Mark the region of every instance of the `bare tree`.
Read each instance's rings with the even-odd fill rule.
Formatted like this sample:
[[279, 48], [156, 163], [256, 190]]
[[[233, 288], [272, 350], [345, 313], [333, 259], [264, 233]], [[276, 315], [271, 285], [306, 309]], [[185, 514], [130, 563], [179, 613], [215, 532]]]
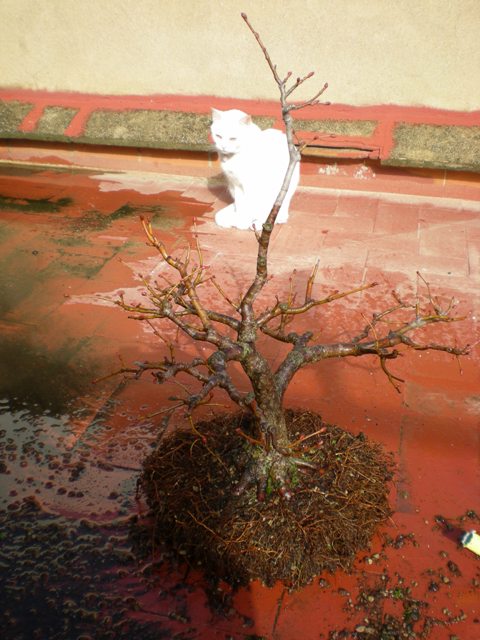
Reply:
[[[137, 319], [150, 324], [158, 338], [164, 340], [157, 321], [170, 323], [192, 340], [211, 345], [210, 355], [185, 361], [177, 361], [174, 344], [169, 344], [169, 355], [159, 362], [145, 362], [121, 370], [138, 377], [149, 370], [157, 382], [164, 383], [183, 373], [189, 375], [200, 385], [197, 393], [175, 398], [167, 417], [175, 410], [184, 409], [189, 416], [196, 407], [209, 401], [214, 390], [223, 389], [235, 404], [251, 414], [255, 427], [253, 434], [242, 434], [252, 445], [252, 458], [236, 488], [238, 494], [253, 484], [257, 485], [259, 498], [264, 497], [268, 481], [286, 498], [291, 497], [290, 480], [299, 466], [312, 466], [300, 457], [296, 457], [287, 432], [283, 401], [286, 390], [296, 373], [306, 365], [328, 359], [374, 355], [391, 383], [398, 389], [399, 378], [389, 371], [387, 363], [400, 355], [399, 348], [441, 351], [458, 356], [468, 353], [469, 347], [458, 347], [416, 340], [411, 336], [418, 330], [432, 324], [452, 322], [461, 319], [453, 316], [453, 301], [443, 308], [432, 294], [426, 281], [427, 301], [426, 308], [422, 308], [418, 300], [408, 303], [395, 296], [393, 306], [374, 314], [369, 322], [358, 330], [352, 340], [327, 344], [316, 342], [313, 330], [300, 333], [290, 329], [290, 325], [297, 317], [317, 308], [375, 287], [375, 282], [318, 298], [312, 294], [319, 263], [315, 264], [305, 286], [300, 303], [291, 291], [282, 299], [278, 298], [266, 309], [258, 310], [258, 299], [268, 280], [268, 255], [271, 236], [276, 218], [288, 188], [295, 165], [299, 162], [302, 145], [296, 146], [292, 112], [320, 102], [320, 98], [327, 88], [327, 83], [309, 100], [297, 103], [290, 101], [293, 93], [313, 76], [313, 72], [293, 80], [291, 71], [281, 78], [258, 33], [254, 31], [246, 15], [241, 16], [259, 44], [280, 92], [280, 104], [288, 142], [290, 161], [280, 192], [260, 233], [256, 232], [258, 247], [255, 277], [238, 302], [233, 301], [204, 265], [200, 244], [178, 256], [172, 255], [162, 241], [155, 235], [149, 222], [143, 218], [143, 224], [148, 241], [171, 271], [172, 279], [164, 286], [158, 282], [146, 282], [148, 304], [130, 305], [122, 298], [116, 303]], [[261, 334], [291, 347], [275, 371], [258, 347]], [[202, 294], [207, 284], [215, 286], [224, 307], [227, 302], [231, 312], [226, 313], [209, 308]], [[239, 363], [250, 382], [251, 389], [243, 392], [234, 382], [229, 371], [231, 362]]]

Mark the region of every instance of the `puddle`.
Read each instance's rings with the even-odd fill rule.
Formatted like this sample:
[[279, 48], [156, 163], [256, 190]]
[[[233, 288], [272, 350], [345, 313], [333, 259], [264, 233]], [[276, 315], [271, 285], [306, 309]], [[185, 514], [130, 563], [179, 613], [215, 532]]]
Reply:
[[135, 619], [134, 612], [138, 614], [138, 602], [135, 596], [141, 589], [141, 582], [134, 574], [137, 564], [131, 549], [128, 522], [120, 521], [102, 525], [86, 520], [74, 523], [67, 518], [51, 514], [34, 498], [28, 498], [17, 507], [0, 513], [2, 538], [0, 587], [3, 595], [0, 616], [3, 637], [9, 640], [29, 639], [68, 640], [77, 638], [92, 639], [170, 638], [170, 632]]
[[[60, 415], [53, 415], [34, 404], [14, 402], [15, 409], [7, 398], [0, 399], [0, 588], [2, 595], [0, 622], [2, 637], [8, 640], [73, 640], [116, 640], [176, 638], [182, 640], [225, 638], [224, 634], [210, 635], [208, 621], [212, 615], [205, 603], [205, 586], [199, 575], [174, 567], [163, 550], [145, 554], [144, 536], [150, 536], [149, 530], [136, 527], [137, 513], [145, 511], [145, 506], [135, 500], [136, 484], [141, 462], [156, 439], [154, 426], [126, 408], [125, 403], [112, 397], [97, 412], [80, 438], [74, 436], [74, 423], [85, 420], [87, 411], [82, 407]], [[192, 620], [192, 609], [203, 618], [204, 633], [199, 632], [199, 620]]]
[[28, 409], [35, 415], [45, 412], [50, 415], [62, 415], [72, 404], [74, 400], [89, 390], [92, 391], [92, 381], [95, 377], [97, 368], [94, 362], [86, 362], [80, 354], [88, 339], [78, 341], [66, 338], [62, 342], [61, 346], [50, 349], [43, 345], [40, 336], [36, 334], [29, 337], [5, 336], [0, 342], [0, 397], [8, 398], [13, 409]]
[[[108, 309], [103, 317], [95, 308], [70, 304], [76, 293], [87, 291], [94, 295], [107, 283], [129, 284], [130, 270], [121, 266], [146, 245], [138, 216], [147, 215], [154, 227], [173, 235], [191, 223], [190, 209], [196, 216], [209, 208], [192, 201], [182, 204], [181, 193], [170, 192], [131, 201], [132, 192], [100, 195], [88, 175], [51, 174], [43, 183], [40, 172], [9, 171], [0, 190], [0, 437], [0, 587], [2, 594], [0, 626], [6, 640], [55, 640], [125, 638], [192, 638], [186, 603], [194, 587], [185, 583], [180, 573], [164, 569], [163, 555], [156, 560], [163, 569], [158, 580], [146, 566], [151, 566], [152, 558], [144, 559], [133, 553], [132, 522], [141, 506], [136, 502], [136, 484], [142, 461], [156, 441], [156, 426], [142, 415], [156, 408], [127, 395], [120, 378], [95, 385], [91, 382], [116, 366], [119, 340], [131, 340], [131, 322]], [[155, 607], [150, 594], [163, 592], [162, 606]]]
[[[10, 640], [92, 638], [168, 638], [170, 632], [134, 618], [139, 609], [136, 596], [148, 590], [141, 572], [145, 562], [134, 554], [131, 533], [132, 519], [137, 511], [135, 499], [136, 480], [141, 462], [155, 438], [151, 424], [137, 420], [113, 399], [106, 402], [92, 419], [91, 410], [72, 399], [69, 407], [64, 394], [61, 403], [54, 402], [55, 413], [30, 399], [22, 403], [18, 397], [0, 399], [0, 541], [0, 587], [2, 594], [0, 613], [1, 636]], [[112, 422], [117, 415], [132, 427], [119, 435]], [[88, 426], [78, 438], [75, 429], [86, 422]], [[60, 406], [66, 413], [58, 413]]]

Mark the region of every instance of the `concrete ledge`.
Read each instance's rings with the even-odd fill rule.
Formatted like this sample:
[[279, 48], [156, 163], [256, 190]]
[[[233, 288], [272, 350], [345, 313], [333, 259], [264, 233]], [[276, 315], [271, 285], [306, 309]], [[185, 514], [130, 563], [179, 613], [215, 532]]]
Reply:
[[[153, 149], [206, 151], [212, 149], [209, 141], [210, 105], [223, 109], [239, 108], [253, 115], [255, 121], [263, 128], [271, 126], [282, 127], [277, 103], [235, 100], [205, 96], [158, 96], [152, 97], [88, 96], [15, 90], [0, 90], [0, 137], [6, 139], [34, 140]], [[407, 108], [391, 106], [353, 107], [342, 105], [319, 105], [296, 114], [296, 128], [311, 145], [306, 151], [306, 155], [329, 158], [371, 158], [392, 166], [426, 167], [480, 172], [480, 113], [447, 112], [424, 108]]]
[[203, 149], [209, 147], [208, 132], [210, 117], [197, 114], [168, 111], [134, 110], [115, 112], [104, 110], [98, 110], [93, 112], [87, 121], [83, 135], [79, 137], [79, 141], [88, 143], [155, 148], [180, 149]]
[[61, 107], [55, 106], [46, 106], [39, 120], [35, 132], [37, 135], [54, 137], [55, 138], [63, 136], [65, 130], [79, 110], [74, 108]]
[[480, 171], [480, 126], [451, 126], [400, 123], [395, 126], [393, 137], [394, 143], [390, 156], [385, 160], [385, 164], [409, 166], [444, 167], [442, 168]]
[[24, 119], [33, 108], [35, 104], [31, 103], [26, 103], [14, 100], [10, 101], [0, 101], [0, 137], [10, 137], [15, 135], [18, 131], [18, 129]]
[[369, 138], [373, 135], [378, 124], [378, 120], [332, 120], [328, 119], [314, 120], [296, 120], [296, 130], [305, 131], [309, 131], [318, 134], [341, 136]]

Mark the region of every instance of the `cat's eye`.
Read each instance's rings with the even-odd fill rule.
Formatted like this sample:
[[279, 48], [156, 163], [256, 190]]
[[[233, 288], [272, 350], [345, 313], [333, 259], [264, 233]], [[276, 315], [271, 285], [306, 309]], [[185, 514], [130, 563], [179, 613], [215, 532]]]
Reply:
[[217, 133], [216, 137], [221, 140], [222, 138], [222, 136], [218, 134]]
[[234, 137], [230, 137], [229, 140], [229, 141], [233, 142], [237, 140], [238, 139]]

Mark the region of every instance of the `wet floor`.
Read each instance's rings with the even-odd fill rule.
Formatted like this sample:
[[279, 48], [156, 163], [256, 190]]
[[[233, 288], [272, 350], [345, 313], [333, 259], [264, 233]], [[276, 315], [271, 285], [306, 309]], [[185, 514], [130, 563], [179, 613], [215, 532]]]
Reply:
[[[404, 634], [383, 637], [475, 640], [480, 634], [480, 564], [477, 557], [457, 545], [460, 530], [480, 528], [478, 449], [480, 407], [478, 350], [459, 364], [442, 354], [412, 354], [400, 361], [396, 372], [408, 380], [398, 395], [371, 362], [333, 363], [327, 375], [323, 367], [306, 369], [292, 383], [287, 402], [317, 410], [327, 419], [380, 441], [397, 455], [399, 471], [392, 493], [393, 521], [358, 561], [353, 575], [323, 576], [301, 592], [290, 594], [281, 585], [269, 590], [256, 583], [232, 596], [226, 587], [213, 591], [193, 568], [172, 566], [162, 548], [141, 556], [138, 540], [149, 532], [134, 524], [145, 517], [145, 506], [136, 497], [136, 483], [143, 459], [155, 444], [162, 410], [171, 392], [144, 380], [126, 383], [119, 377], [104, 377], [123, 364], [163, 353], [143, 324], [133, 321], [112, 303], [121, 290], [132, 299], [142, 299], [143, 277], [160, 274], [161, 266], [143, 238], [139, 216], [146, 215], [167, 245], [179, 250], [191, 241], [195, 221], [206, 261], [233, 291], [240, 291], [252, 273], [255, 238], [247, 232], [217, 230], [212, 215], [226, 199], [220, 188], [188, 177], [142, 176], [2, 167], [0, 175], [0, 426], [2, 628], [7, 639], [141, 638], [271, 638], [277, 640], [325, 638], [373, 638], [382, 621], [401, 620]], [[277, 268], [272, 286], [283, 289], [294, 266], [300, 280], [321, 251], [325, 257], [318, 286], [336, 288], [376, 276], [405, 292], [417, 290], [416, 269], [425, 269], [430, 281], [458, 299], [467, 324], [439, 334], [460, 343], [474, 340], [480, 295], [474, 257], [480, 237], [478, 203], [387, 199], [378, 194], [356, 198], [308, 189], [297, 194], [290, 224], [274, 232], [271, 263]], [[359, 312], [348, 306], [331, 313], [335, 333], [346, 334], [348, 316]], [[446, 256], [443, 232], [457, 241]], [[197, 347], [180, 343], [187, 354]], [[463, 239], [465, 257], [457, 245]]]
[[[148, 214], [154, 226], [167, 231], [183, 226], [180, 212], [192, 215], [198, 211], [197, 203], [187, 199], [180, 204], [180, 193], [165, 193], [161, 204], [148, 202], [148, 198], [103, 197], [91, 177], [9, 170], [3, 174], [0, 207], [1, 268], [0, 437], [2, 484], [2, 627], [9, 638], [133, 637], [171, 637], [170, 616], [176, 624], [176, 611], [183, 601], [181, 575], [173, 573], [174, 592], [167, 613], [157, 612], [147, 626], [139, 620], [138, 593], [144, 593], [151, 579], [142, 578], [146, 563], [132, 554], [131, 518], [139, 509], [135, 500], [136, 482], [142, 461], [155, 440], [154, 423], [147, 416], [153, 404], [122, 399], [123, 384], [120, 378], [94, 384], [95, 379], [118, 367], [118, 331], [109, 329], [116, 319], [98, 309], [69, 305], [71, 297], [96, 292], [95, 278], [111, 269], [112, 274], [102, 281], [110, 286], [128, 283], [131, 277], [122, 277], [122, 261], [139, 259], [144, 245], [137, 216]], [[172, 587], [172, 577], [159, 580], [163, 588]], [[138, 340], [134, 330], [126, 343]], [[179, 615], [188, 630], [185, 615]]]

